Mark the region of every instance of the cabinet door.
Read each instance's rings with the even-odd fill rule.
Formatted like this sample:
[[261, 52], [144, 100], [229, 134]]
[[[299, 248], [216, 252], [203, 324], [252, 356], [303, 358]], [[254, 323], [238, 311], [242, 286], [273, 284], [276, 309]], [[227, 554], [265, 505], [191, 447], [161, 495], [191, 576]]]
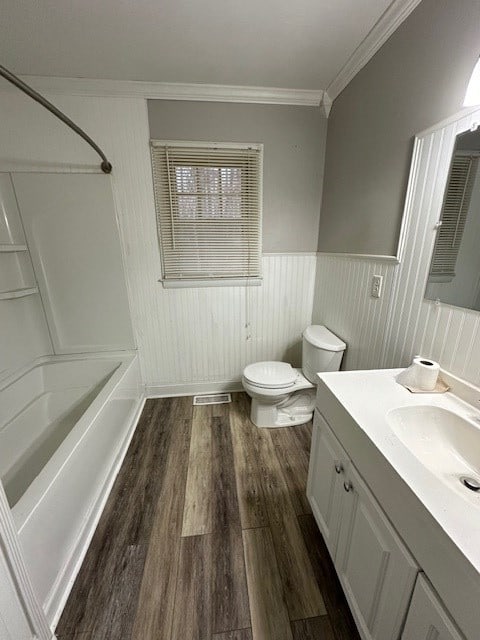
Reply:
[[423, 574], [419, 574], [416, 584], [412, 600], [409, 608], [406, 622], [402, 636], [402, 640], [465, 640], [457, 629], [435, 593]]
[[359, 630], [365, 639], [386, 640], [398, 640], [400, 633], [406, 614], [418, 569], [415, 562], [394, 530], [372, 495], [356, 471], [351, 464], [345, 481], [342, 520], [340, 529], [336, 561], [337, 570]]
[[327, 424], [316, 410], [314, 420], [307, 490], [307, 496], [311, 505], [314, 516], [333, 559], [335, 556], [341, 515], [343, 495], [343, 485], [345, 469], [348, 465], [348, 459], [340, 445], [331, 433]]

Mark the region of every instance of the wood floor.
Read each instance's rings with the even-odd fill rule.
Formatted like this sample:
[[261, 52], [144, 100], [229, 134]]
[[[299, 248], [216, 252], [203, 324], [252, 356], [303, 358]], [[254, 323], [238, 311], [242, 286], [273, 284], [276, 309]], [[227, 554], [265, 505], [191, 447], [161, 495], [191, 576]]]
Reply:
[[119, 474], [56, 631], [61, 640], [355, 640], [359, 638], [325, 546], [313, 518], [305, 494], [311, 431], [311, 425], [269, 430], [255, 428], [249, 420], [249, 400], [245, 394], [233, 394], [232, 404], [193, 407], [191, 398], [148, 400]]

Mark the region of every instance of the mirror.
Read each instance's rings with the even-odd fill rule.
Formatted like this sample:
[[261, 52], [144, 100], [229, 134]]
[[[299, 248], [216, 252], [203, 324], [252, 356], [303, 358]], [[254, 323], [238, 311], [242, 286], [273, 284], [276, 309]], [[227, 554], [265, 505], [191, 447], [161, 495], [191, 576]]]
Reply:
[[480, 311], [480, 171], [479, 167], [480, 149], [480, 128], [457, 135], [445, 191], [440, 219], [441, 224], [438, 229], [425, 292], [425, 298], [456, 306]]

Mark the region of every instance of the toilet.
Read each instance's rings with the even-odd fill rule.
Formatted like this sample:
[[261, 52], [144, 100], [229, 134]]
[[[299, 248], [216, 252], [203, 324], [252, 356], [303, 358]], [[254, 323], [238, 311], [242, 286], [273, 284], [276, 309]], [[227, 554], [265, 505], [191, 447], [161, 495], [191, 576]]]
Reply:
[[316, 372], [339, 371], [346, 344], [322, 325], [313, 325], [306, 328], [303, 334], [302, 355], [302, 369], [296, 369], [286, 362], [272, 361], [258, 362], [246, 366], [243, 372], [242, 384], [248, 395], [252, 398], [250, 419], [258, 427], [283, 427], [303, 424], [311, 420], [315, 404], [316, 386]]

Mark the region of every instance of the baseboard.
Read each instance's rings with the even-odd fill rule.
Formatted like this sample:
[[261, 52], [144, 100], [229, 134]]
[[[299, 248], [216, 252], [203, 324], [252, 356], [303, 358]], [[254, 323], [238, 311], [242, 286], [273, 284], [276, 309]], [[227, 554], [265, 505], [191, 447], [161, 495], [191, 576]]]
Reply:
[[174, 397], [179, 396], [188, 396], [200, 394], [226, 392], [243, 391], [241, 380], [237, 379], [233, 380], [214, 382], [193, 383], [166, 385], [146, 385], [146, 396], [149, 398]]
[[144, 406], [146, 397], [140, 397], [130, 418], [130, 425], [119, 448], [106, 480], [82, 529], [72, 550], [71, 555], [61, 574], [57, 579], [45, 608], [45, 613], [50, 627], [54, 630], [59, 620], [86, 554], [105, 506], [126, 454]]

